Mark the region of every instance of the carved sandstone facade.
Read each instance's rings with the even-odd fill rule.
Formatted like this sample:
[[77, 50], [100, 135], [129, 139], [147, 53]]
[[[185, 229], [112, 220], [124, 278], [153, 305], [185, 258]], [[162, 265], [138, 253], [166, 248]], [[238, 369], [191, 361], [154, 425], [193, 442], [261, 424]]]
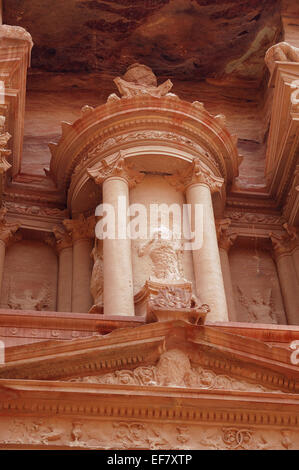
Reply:
[[[222, 113], [211, 113], [201, 101], [188, 101], [169, 91], [177, 84], [167, 79], [160, 85], [150, 66], [133, 63], [123, 75], [113, 79], [120, 95], [111, 94], [95, 106], [85, 104], [74, 123], [62, 122], [60, 140], [49, 144], [51, 159], [43, 177], [20, 171], [23, 142], [26, 77], [32, 43], [30, 34], [20, 27], [0, 25], [0, 67], [6, 88], [5, 101], [0, 118], [0, 159], [1, 187], [0, 230], [0, 280], [1, 286], [0, 337], [5, 346], [5, 360], [0, 366], [0, 448], [157, 449], [299, 449], [299, 385], [298, 365], [292, 363], [290, 343], [299, 340], [299, 286], [298, 105], [299, 61], [298, 48], [284, 42], [271, 46], [265, 58], [270, 74], [269, 83], [271, 111], [266, 153], [264, 186], [251, 188], [240, 186], [239, 172], [244, 158], [239, 153], [237, 132]], [[180, 224], [173, 215], [171, 228], [164, 222], [171, 205], [186, 211], [189, 228], [201, 245], [186, 249], [188, 238], [185, 232], [178, 240], [173, 236]], [[128, 209], [142, 206], [147, 220], [145, 235], [133, 240], [127, 228], [134, 218]], [[116, 227], [121, 220], [125, 230], [111, 238], [98, 236], [105, 233], [103, 206], [114, 209]], [[159, 205], [159, 217], [152, 221], [150, 210], [153, 204]]]

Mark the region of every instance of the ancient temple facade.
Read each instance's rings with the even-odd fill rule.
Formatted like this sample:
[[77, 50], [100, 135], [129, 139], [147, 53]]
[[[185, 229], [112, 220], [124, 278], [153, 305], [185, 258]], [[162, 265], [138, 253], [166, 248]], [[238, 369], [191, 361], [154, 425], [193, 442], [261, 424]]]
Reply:
[[[288, 1], [280, 12], [278, 31], [269, 26], [266, 39], [261, 37], [241, 59], [233, 57], [225, 77], [209, 76], [198, 82], [157, 71], [140, 53], [119, 72], [99, 75], [91, 87], [92, 78], [75, 73], [47, 72], [36, 64], [44, 60], [38, 34], [30, 34], [30, 15], [25, 12], [13, 23], [14, 13], [4, 4], [4, 24], [0, 25], [0, 269], [1, 298], [0, 319], [0, 449], [262, 449], [299, 449], [299, 34], [293, 24], [299, 24], [299, 11]], [[170, 18], [167, 10], [159, 16]]]

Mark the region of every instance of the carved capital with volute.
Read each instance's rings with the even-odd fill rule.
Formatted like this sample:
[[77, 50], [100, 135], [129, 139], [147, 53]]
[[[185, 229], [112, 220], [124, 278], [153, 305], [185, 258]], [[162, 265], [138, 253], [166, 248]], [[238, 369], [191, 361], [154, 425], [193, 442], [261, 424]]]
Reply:
[[88, 169], [87, 172], [91, 178], [93, 178], [96, 184], [101, 184], [109, 178], [116, 177], [121, 178], [127, 181], [129, 188], [133, 188], [144, 179], [144, 174], [137, 171], [133, 168], [131, 162], [130, 164], [126, 158], [125, 160], [123, 153], [120, 151], [114, 159], [110, 160], [106, 159], [102, 160], [101, 165], [96, 169]]
[[10, 223], [5, 220], [6, 212], [7, 214], [7, 210], [6, 208], [2, 208], [1, 210], [0, 208], [0, 239], [5, 245], [7, 247], [11, 244], [21, 239], [21, 235], [20, 233], [16, 233], [21, 225], [18, 223]]
[[279, 256], [290, 253], [299, 246], [299, 236], [297, 228], [290, 225], [286, 223], [282, 225], [286, 233], [282, 235], [280, 235], [269, 233], [272, 244], [275, 256]]
[[169, 176], [165, 176], [166, 180], [179, 191], [184, 191], [190, 186], [194, 184], [200, 184], [208, 186], [211, 192], [212, 193], [220, 191], [224, 182], [224, 179], [216, 176], [207, 168], [203, 165], [199, 157], [198, 157], [193, 160], [191, 165], [184, 171], [179, 171], [174, 174]]
[[46, 238], [45, 242], [56, 250], [58, 254], [63, 250], [69, 248], [71, 248], [73, 244], [73, 240], [71, 234], [67, 232], [65, 228], [62, 226], [57, 226], [53, 227], [53, 234]]
[[[95, 230], [96, 220], [94, 215], [86, 217], [81, 213], [77, 219], [65, 219], [63, 222], [66, 232], [72, 240], [74, 242], [79, 240], [88, 239], [93, 239], [95, 236]], [[66, 238], [63, 242], [63, 238], [61, 238], [61, 243], [67, 242]], [[57, 231], [56, 237], [60, 236]]]
[[217, 220], [216, 223], [216, 227], [217, 237], [219, 249], [222, 249], [228, 252], [234, 243], [238, 235], [236, 232], [229, 232], [229, 227], [232, 221], [228, 218], [224, 218], [226, 219]]

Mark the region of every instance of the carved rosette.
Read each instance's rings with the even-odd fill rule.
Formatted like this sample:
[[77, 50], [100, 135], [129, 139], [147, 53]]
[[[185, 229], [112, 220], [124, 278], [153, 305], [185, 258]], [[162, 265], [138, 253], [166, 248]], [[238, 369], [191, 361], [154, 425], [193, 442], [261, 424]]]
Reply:
[[222, 249], [228, 252], [235, 241], [238, 235], [237, 233], [233, 232], [229, 232], [229, 228], [231, 224], [231, 220], [228, 218], [224, 219], [223, 219], [216, 221], [216, 227], [217, 237], [219, 249]]
[[106, 179], [114, 177], [118, 177], [124, 179], [128, 183], [129, 189], [134, 187], [143, 180], [144, 174], [141, 173], [132, 168], [132, 164], [129, 163], [124, 157], [121, 150], [113, 160], [108, 160], [106, 159], [102, 160], [100, 167], [96, 169], [88, 169], [87, 172], [90, 177], [93, 178], [96, 184], [102, 184]]
[[[77, 219], [65, 219], [63, 222], [66, 232], [70, 238], [73, 242], [84, 239], [93, 239], [95, 236], [95, 227], [96, 221], [95, 216], [86, 217], [81, 213]], [[63, 242], [64, 235], [60, 233], [56, 232], [55, 237], [61, 237], [59, 244], [60, 243], [68, 242], [66, 238]]]
[[193, 160], [191, 165], [185, 171], [181, 171], [169, 176], [165, 176], [166, 180], [179, 191], [183, 192], [190, 186], [194, 184], [202, 184], [208, 186], [210, 189], [211, 193], [213, 193], [221, 190], [224, 182], [224, 179], [216, 176], [207, 168], [202, 165], [201, 159], [198, 157]]
[[11, 244], [21, 239], [21, 234], [17, 233], [16, 233], [20, 227], [20, 223], [10, 223], [5, 220], [6, 212], [7, 214], [7, 210], [6, 208], [2, 208], [1, 210], [0, 208], [0, 239], [5, 245], [7, 247]]

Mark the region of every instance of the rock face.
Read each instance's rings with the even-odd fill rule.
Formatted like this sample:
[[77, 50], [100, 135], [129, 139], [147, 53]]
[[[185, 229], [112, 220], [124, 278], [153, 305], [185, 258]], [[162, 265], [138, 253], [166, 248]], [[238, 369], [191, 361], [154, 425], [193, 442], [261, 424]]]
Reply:
[[147, 0], [136, 2], [132, 0], [44, 0], [12, 0], [4, 3], [4, 23], [22, 26], [31, 32], [35, 46], [32, 55], [32, 66], [48, 71], [63, 72], [97, 71], [121, 74], [126, 67], [135, 62], [145, 63], [154, 69], [158, 75], [165, 75], [179, 79], [203, 79], [208, 77], [217, 78], [231, 75], [252, 80], [260, 80], [264, 70], [263, 58], [266, 50], [279, 39], [281, 29], [280, 0]]

